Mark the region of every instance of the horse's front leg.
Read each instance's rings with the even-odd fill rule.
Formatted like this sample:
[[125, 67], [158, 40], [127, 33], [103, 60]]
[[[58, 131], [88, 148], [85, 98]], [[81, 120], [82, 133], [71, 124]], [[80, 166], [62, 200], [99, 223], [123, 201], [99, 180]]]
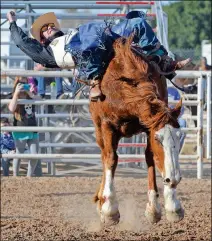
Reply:
[[98, 201], [98, 205], [97, 208], [99, 212], [100, 216], [101, 222], [107, 225], [113, 225], [118, 223], [120, 218], [118, 207], [118, 203], [117, 199], [114, 185], [114, 181], [115, 171], [117, 166], [118, 160], [118, 156], [116, 152], [118, 144], [118, 137], [107, 122], [103, 122], [101, 126], [101, 138], [103, 142], [101, 148], [102, 153], [103, 171], [103, 175], [101, 184], [96, 196], [96, 201]]
[[165, 205], [166, 217], [168, 221], [173, 222], [177, 222], [183, 219], [184, 217], [184, 210], [181, 205], [180, 201], [177, 199], [176, 192], [176, 187], [171, 187], [171, 185], [167, 184], [165, 184], [164, 187], [164, 197]]
[[[181, 180], [181, 173], [180, 169], [179, 160], [178, 159], [180, 146], [179, 139], [177, 139], [174, 143], [174, 145], [169, 145], [165, 143], [169, 141], [167, 141], [162, 144], [167, 147], [164, 151], [164, 169], [162, 173], [163, 178], [164, 182], [164, 197], [165, 207], [166, 217], [168, 221], [173, 222], [177, 222], [183, 219], [184, 217], [184, 210], [181, 205], [180, 201], [177, 199], [176, 190], [177, 186]], [[172, 139], [175, 137], [173, 132], [173, 136]], [[178, 135], [180, 134], [177, 131]]]
[[149, 202], [147, 204], [145, 212], [145, 215], [150, 222], [152, 223], [156, 223], [161, 220], [161, 208], [158, 199], [159, 199], [159, 195], [156, 182], [155, 166], [152, 153], [150, 149], [150, 144], [148, 139], [147, 142], [147, 147], [145, 151], [145, 155], [146, 161], [148, 168], [148, 198]]

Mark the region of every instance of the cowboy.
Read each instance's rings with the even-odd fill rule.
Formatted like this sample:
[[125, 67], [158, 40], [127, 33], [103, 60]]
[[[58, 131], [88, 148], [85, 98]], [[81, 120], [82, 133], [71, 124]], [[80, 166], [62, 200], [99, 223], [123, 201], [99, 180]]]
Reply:
[[8, 12], [7, 15], [10, 25], [11, 36], [16, 45], [27, 55], [32, 58], [35, 62], [39, 63], [48, 68], [78, 68], [78, 79], [84, 80], [92, 84], [90, 95], [91, 100], [95, 101], [102, 97], [102, 93], [100, 87], [100, 82], [111, 60], [114, 56], [113, 44], [116, 39], [122, 37], [127, 37], [134, 33], [133, 43], [141, 48], [143, 53], [158, 64], [162, 72], [170, 73], [165, 77], [172, 79], [175, 75], [174, 71], [183, 67], [191, 60], [189, 59], [177, 62], [170, 58], [166, 50], [160, 43], [149, 24], [145, 21], [145, 13], [138, 11], [131, 11], [126, 15], [126, 19], [117, 24], [106, 22], [93, 22], [81, 25], [76, 29], [69, 30], [68, 34], [64, 34], [61, 30], [58, 20], [53, 12], [47, 13], [36, 19], [31, 28], [30, 32], [32, 38], [28, 37], [16, 23], [16, 17], [14, 12]]

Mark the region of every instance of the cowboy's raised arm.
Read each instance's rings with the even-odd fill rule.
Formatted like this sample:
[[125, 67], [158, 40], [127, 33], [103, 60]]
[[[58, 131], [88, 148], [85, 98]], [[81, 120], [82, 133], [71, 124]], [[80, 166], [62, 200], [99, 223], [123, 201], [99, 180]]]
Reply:
[[46, 67], [51, 68], [58, 68], [57, 63], [56, 65], [55, 59], [52, 52], [50, 48], [45, 47], [40, 43], [36, 40], [28, 37], [22, 30], [21, 28], [17, 26], [16, 21], [16, 17], [14, 12], [11, 11], [7, 13], [7, 17], [10, 24], [10, 27], [9, 27], [11, 34], [12, 39], [18, 48], [20, 48], [25, 54], [31, 58], [34, 62], [39, 63]]

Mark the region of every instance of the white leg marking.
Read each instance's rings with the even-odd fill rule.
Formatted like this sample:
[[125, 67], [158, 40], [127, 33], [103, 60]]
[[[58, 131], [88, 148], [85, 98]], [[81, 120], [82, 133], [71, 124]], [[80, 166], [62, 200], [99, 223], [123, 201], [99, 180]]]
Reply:
[[111, 170], [107, 170], [106, 172], [105, 181], [105, 185], [103, 193], [103, 197], [105, 198], [105, 201], [103, 205], [102, 206], [102, 212], [107, 215], [111, 215], [117, 213], [118, 209], [118, 203], [116, 199], [115, 189], [113, 183], [112, 175], [112, 171]]
[[149, 190], [148, 193], [149, 202], [148, 206], [154, 208], [157, 213], [161, 213], [161, 208], [159, 203], [158, 200], [157, 194], [155, 190]]
[[171, 188], [167, 185], [165, 185], [164, 188], [164, 193], [165, 205], [165, 209], [168, 211], [174, 212], [180, 209], [181, 209], [181, 205], [179, 200], [177, 199], [176, 194], [176, 190], [175, 188]]

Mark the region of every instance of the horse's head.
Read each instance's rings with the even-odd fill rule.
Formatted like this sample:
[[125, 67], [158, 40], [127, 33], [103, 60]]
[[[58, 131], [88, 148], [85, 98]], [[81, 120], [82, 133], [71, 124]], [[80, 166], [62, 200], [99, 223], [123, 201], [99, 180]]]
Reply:
[[151, 144], [154, 157], [156, 164], [160, 170], [165, 183], [169, 186], [174, 187], [180, 182], [181, 178], [179, 163], [180, 140], [181, 134], [180, 127], [177, 119], [179, 117], [182, 105], [182, 99], [177, 105], [176, 105], [174, 109], [168, 108], [167, 114], [164, 118], [164, 121], [159, 121], [160, 124], [154, 129], [151, 132], [150, 139], [151, 137]]

